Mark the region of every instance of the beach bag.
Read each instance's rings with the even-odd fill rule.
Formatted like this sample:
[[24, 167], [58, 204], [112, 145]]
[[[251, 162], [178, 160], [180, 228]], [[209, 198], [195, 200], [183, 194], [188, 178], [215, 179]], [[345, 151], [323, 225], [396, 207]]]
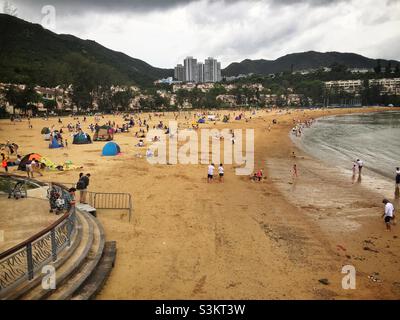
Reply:
[[80, 180], [79, 180], [76, 186], [76, 189], [79, 190], [84, 190], [85, 188], [85, 183], [82, 179]]
[[56, 200], [55, 203], [57, 208], [63, 208], [65, 204], [65, 200], [61, 198], [60, 198]]

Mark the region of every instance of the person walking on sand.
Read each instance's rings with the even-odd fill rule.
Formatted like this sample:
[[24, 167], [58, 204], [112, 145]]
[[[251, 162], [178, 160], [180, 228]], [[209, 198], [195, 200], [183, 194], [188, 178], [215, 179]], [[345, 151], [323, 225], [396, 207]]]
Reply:
[[394, 207], [392, 203], [391, 203], [386, 199], [385, 199], [381, 202], [385, 205], [384, 210], [384, 212], [382, 216], [384, 219], [386, 226], [387, 231], [391, 231], [391, 222], [393, 219], [393, 223], [395, 218], [394, 211]]
[[355, 177], [357, 168], [357, 164], [355, 163], [353, 163], [352, 171], [353, 175], [353, 177]]
[[224, 181], [224, 170], [222, 162], [218, 168], [219, 178], [219, 182], [223, 183]]
[[257, 180], [260, 182], [261, 181], [263, 177], [263, 172], [261, 168], [256, 174]]
[[359, 175], [361, 175], [363, 166], [364, 164], [362, 160], [358, 159], [357, 158], [356, 162], [358, 166]]
[[397, 167], [396, 170], [395, 184], [396, 188], [400, 188], [400, 167]]
[[299, 177], [298, 176], [298, 171], [296, 163], [295, 165], [294, 163], [293, 168], [292, 177], [295, 178]]
[[213, 163], [211, 163], [208, 167], [208, 183], [211, 183], [213, 178], [215, 168]]

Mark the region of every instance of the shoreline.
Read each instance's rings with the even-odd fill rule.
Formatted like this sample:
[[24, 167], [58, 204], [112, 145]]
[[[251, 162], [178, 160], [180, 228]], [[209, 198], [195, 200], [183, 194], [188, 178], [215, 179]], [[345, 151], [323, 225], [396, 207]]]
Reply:
[[[391, 271], [394, 275], [383, 280], [384, 276], [380, 276], [379, 285], [382, 296], [373, 294], [368, 298], [399, 297], [397, 280], [400, 274], [397, 265], [399, 258], [394, 252], [398, 251], [400, 245], [396, 239], [400, 236], [396, 226], [391, 234], [385, 234], [383, 222], [379, 220], [382, 210], [381, 201], [383, 197], [381, 189], [368, 188], [369, 182], [374, 181], [374, 177], [368, 177], [369, 171], [364, 172], [362, 185], [353, 184], [349, 175], [345, 175], [340, 167], [327, 167], [325, 162], [312, 156], [302, 149], [295, 143], [290, 135], [290, 130], [287, 130], [287, 138], [290, 142], [291, 146], [296, 152], [298, 164], [302, 181], [293, 183], [289, 188], [281, 177], [283, 173], [282, 166], [289, 170], [293, 160], [283, 164], [282, 159], [278, 158], [279, 164], [272, 159], [270, 171], [278, 174], [273, 175], [274, 183], [287, 201], [298, 207], [321, 228], [337, 257], [341, 259], [343, 264], [355, 265], [357, 272], [363, 276], [360, 282], [366, 287], [374, 289], [367, 277], [377, 271], [373, 269], [385, 269], [377, 266], [384, 265], [390, 269], [382, 273], [386, 275]], [[378, 251], [371, 255], [366, 254], [370, 249]], [[388, 188], [392, 192], [388, 193], [393, 196], [393, 190]], [[398, 200], [394, 206], [399, 207]], [[370, 244], [370, 248], [364, 244]], [[387, 254], [392, 257], [385, 256]]]
[[[390, 197], [388, 195], [394, 194], [394, 177], [393, 179], [394, 174], [391, 175], [380, 170], [371, 168], [367, 165], [364, 165], [363, 172], [363, 179], [369, 179], [368, 183], [364, 183], [364, 185], [369, 184], [375, 186], [370, 188], [372, 191], [381, 190], [382, 194], [384, 192], [386, 197]], [[293, 136], [289, 131], [289, 136], [292, 142], [297, 149], [309, 155], [309, 156], [330, 166], [334, 166], [340, 171], [340, 175], [344, 177], [352, 177], [352, 171], [343, 165], [342, 160], [338, 159], [330, 160], [311, 154], [303, 144], [304, 134], [301, 138]], [[337, 115], [323, 116], [315, 120], [327, 119], [337, 117], [344, 117], [349, 114], [341, 114]], [[365, 115], [371, 112], [361, 112], [359, 113], [353, 113], [350, 115]], [[383, 114], [385, 112], [399, 112], [400, 110], [391, 110], [387, 111], [382, 111]], [[336, 164], [336, 160], [339, 160], [340, 164]], [[308, 129], [310, 128], [306, 128], [305, 134]], [[377, 113], [381, 113], [378, 110]], [[356, 183], [355, 179], [353, 182]]]

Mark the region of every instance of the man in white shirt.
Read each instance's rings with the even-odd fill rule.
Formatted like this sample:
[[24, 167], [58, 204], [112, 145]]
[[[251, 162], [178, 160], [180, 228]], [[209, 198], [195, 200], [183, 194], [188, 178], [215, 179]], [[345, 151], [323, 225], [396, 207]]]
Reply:
[[382, 201], [384, 205], [385, 203], [384, 214], [381, 216], [383, 217], [386, 224], [387, 230], [389, 231], [391, 230], [391, 226], [390, 222], [395, 219], [394, 211], [394, 207], [392, 203], [391, 203], [386, 199], [385, 199]]
[[208, 166], [208, 183], [210, 183], [212, 181], [214, 173], [215, 168], [213, 163], [210, 163], [212, 164]]

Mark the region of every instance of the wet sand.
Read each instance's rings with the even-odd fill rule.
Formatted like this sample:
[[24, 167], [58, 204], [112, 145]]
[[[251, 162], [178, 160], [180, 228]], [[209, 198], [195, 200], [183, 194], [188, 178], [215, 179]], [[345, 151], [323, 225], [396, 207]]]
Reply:
[[[400, 299], [400, 277], [399, 264], [400, 235], [399, 226], [394, 226], [392, 233], [386, 232], [381, 216], [383, 208], [381, 190], [373, 191], [362, 184], [354, 184], [336, 168], [327, 169], [320, 161], [313, 159], [294, 146], [288, 135], [294, 118], [301, 119], [341, 113], [375, 111], [371, 109], [296, 111], [283, 115], [261, 111], [248, 122], [242, 121], [213, 125], [205, 124], [200, 127], [255, 128], [255, 153], [256, 169], [264, 168], [268, 178], [259, 183], [251, 182], [248, 177], [235, 176], [233, 166], [225, 165], [225, 183], [206, 184], [206, 165], [150, 165], [144, 158], [136, 157], [137, 152], [144, 155], [146, 149], [133, 147], [139, 140], [133, 137], [136, 127], [129, 133], [116, 135], [115, 140], [121, 147], [123, 154], [112, 159], [99, 156], [104, 143], [97, 142], [91, 145], [73, 146], [69, 137], [69, 149], [50, 151], [39, 133], [43, 126], [57, 125], [57, 119], [33, 121], [34, 129], [29, 131], [27, 121], [12, 126], [9, 121], [0, 121], [0, 140], [12, 140], [21, 146], [21, 153], [38, 152], [57, 163], [70, 160], [92, 174], [90, 190], [107, 192], [130, 192], [134, 199], [134, 214], [130, 224], [125, 211], [99, 211], [99, 217], [105, 228], [107, 240], [116, 240], [118, 250], [115, 268], [98, 298], [103, 299], [384, 299]], [[342, 290], [342, 265], [355, 265], [357, 273], [357, 290]], [[63, 182], [76, 182], [79, 170], [67, 172], [48, 173], [40, 180], [53, 180]], [[293, 164], [292, 151], [296, 151], [299, 176], [294, 182], [291, 176], [291, 168]], [[152, 124], [162, 120], [166, 123], [172, 114], [162, 118], [153, 118]], [[267, 130], [272, 119], [278, 119], [278, 124]], [[330, 280], [327, 286], [318, 281], [324, 278]], [[378, 272], [375, 282], [367, 277]], [[119, 116], [116, 121], [123, 124]]]

